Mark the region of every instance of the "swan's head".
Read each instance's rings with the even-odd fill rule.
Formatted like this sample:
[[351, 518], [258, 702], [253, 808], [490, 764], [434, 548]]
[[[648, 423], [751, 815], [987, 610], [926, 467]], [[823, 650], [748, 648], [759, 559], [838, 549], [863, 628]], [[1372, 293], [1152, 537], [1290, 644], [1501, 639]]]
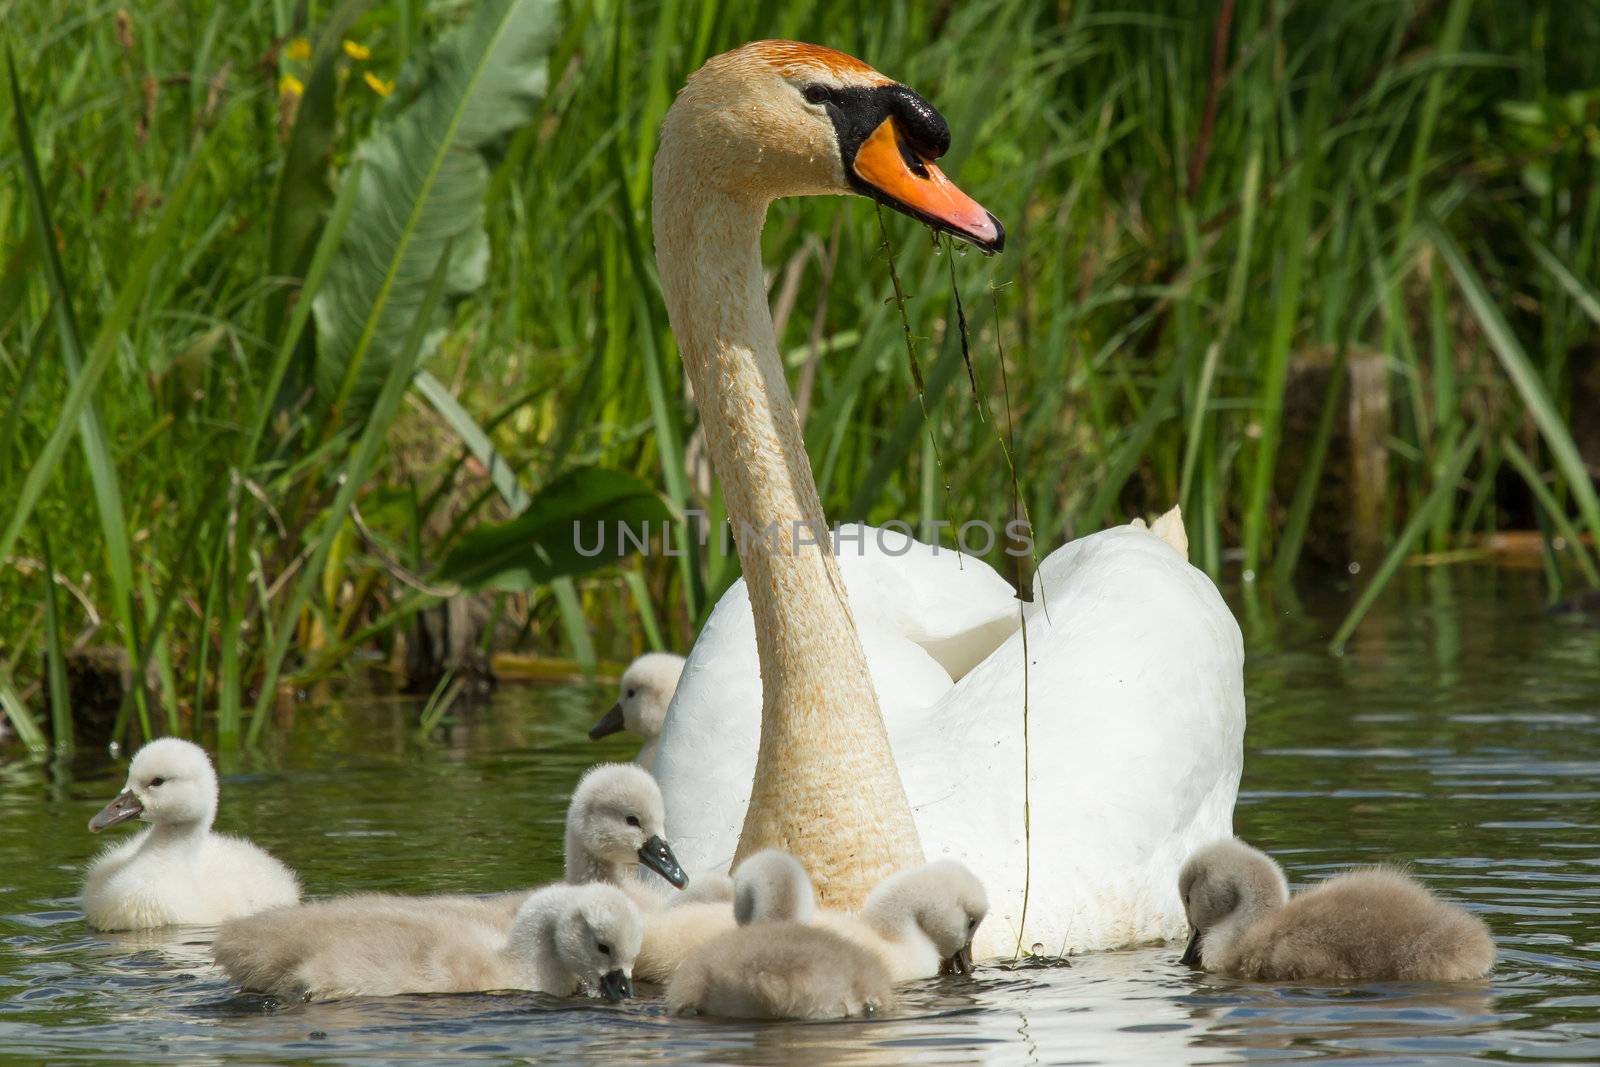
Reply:
[[1204, 967], [1207, 953], [1214, 955], [1267, 912], [1282, 906], [1290, 897], [1286, 879], [1279, 865], [1264, 853], [1233, 837], [1208, 844], [1192, 854], [1180, 871], [1179, 891], [1192, 932], [1181, 961], [1185, 966]]
[[568, 839], [597, 859], [611, 864], [641, 863], [680, 889], [687, 884], [688, 878], [664, 838], [664, 804], [658, 784], [648, 772], [633, 764], [601, 764], [588, 771], [579, 783], [570, 801], [567, 818]]
[[809, 877], [800, 862], [789, 853], [779, 849], [766, 849], [756, 853], [741, 863], [733, 875], [735, 919], [740, 925], [771, 921], [809, 922], [814, 912], [814, 893]]
[[[524, 903], [512, 928], [512, 951], [537, 956], [542, 936], [554, 936], [549, 947], [561, 968], [613, 1001], [633, 996], [632, 972], [644, 936], [644, 922], [635, 904], [619, 889], [599, 882], [580, 886], [560, 886], [540, 891]], [[553, 935], [547, 934], [541, 917], [545, 912], [543, 894], [558, 896]]]
[[709, 59], [689, 80], [664, 120], [656, 173], [657, 196], [693, 196], [688, 181], [736, 197], [754, 197], [764, 202], [787, 196], [855, 193], [867, 196], [989, 252], [1002, 250], [1005, 232], [996, 218], [948, 179], [934, 163], [950, 146], [950, 130], [940, 113], [912, 89], [889, 78], [859, 60], [830, 48], [790, 41], [758, 41]]
[[675, 692], [685, 664], [683, 657], [670, 653], [648, 653], [637, 658], [625, 671], [620, 682], [618, 700], [588, 733], [592, 741], [625, 729], [649, 740], [660, 735], [668, 706]]
[[163, 738], [151, 742], [139, 750], [131, 762], [124, 790], [90, 820], [89, 829], [94, 832], [136, 818], [153, 824], [168, 825], [210, 824], [215, 817], [218, 795], [218, 781], [210, 760], [205, 751], [190, 742], [177, 738]]
[[892, 875], [872, 890], [862, 912], [870, 923], [891, 936], [904, 931], [908, 923], [932, 944], [941, 961], [941, 973], [971, 974], [973, 967], [973, 939], [988, 910], [987, 896], [982, 884], [969, 868], [953, 859], [942, 859]]

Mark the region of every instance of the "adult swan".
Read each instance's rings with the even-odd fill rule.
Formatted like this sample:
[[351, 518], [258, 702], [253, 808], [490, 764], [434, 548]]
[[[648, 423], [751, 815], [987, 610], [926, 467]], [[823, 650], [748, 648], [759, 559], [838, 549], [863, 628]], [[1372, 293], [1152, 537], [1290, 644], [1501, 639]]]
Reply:
[[862, 193], [988, 251], [1003, 246], [1001, 225], [931, 163], [949, 147], [946, 122], [923, 98], [848, 55], [811, 45], [765, 40], [713, 58], [691, 77], [664, 119], [654, 170], [654, 232], [661, 285], [735, 531], [745, 579], [721, 600], [694, 648], [667, 717], [655, 769], [666, 798], [671, 839], [690, 868], [722, 867], [769, 845], [788, 849], [805, 863], [824, 902], [855, 907], [879, 878], [934, 854], [959, 857], [981, 875], [993, 902], [976, 949], [990, 958], [1021, 948], [1054, 955], [1180, 935], [1185, 920], [1175, 889], [1178, 867], [1196, 845], [1229, 833], [1241, 762], [1243, 713], [1241, 636], [1214, 586], [1161, 536], [1131, 525], [1074, 541], [1042, 561], [1024, 627], [1002, 579], [978, 562], [913, 542], [891, 547], [867, 529], [871, 552], [842, 560], [815, 544], [825, 523], [766, 305], [759, 240], [769, 203], [790, 195]]

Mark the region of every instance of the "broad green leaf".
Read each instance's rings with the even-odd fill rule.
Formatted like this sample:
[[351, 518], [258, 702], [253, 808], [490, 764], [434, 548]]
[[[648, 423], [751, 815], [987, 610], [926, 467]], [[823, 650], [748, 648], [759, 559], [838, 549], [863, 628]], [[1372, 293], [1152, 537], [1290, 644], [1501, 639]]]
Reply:
[[659, 495], [646, 484], [623, 472], [599, 468], [579, 468], [562, 475], [535, 494], [522, 514], [506, 522], [481, 524], [464, 534], [442, 564], [435, 577], [472, 589], [492, 588], [507, 591], [519, 591], [616, 562], [635, 547], [632, 541], [618, 536], [618, 523], [630, 529], [634, 538], [649, 536], [651, 546], [659, 546], [671, 512]]
[[381, 127], [355, 153], [363, 164], [353, 218], [313, 304], [317, 328], [316, 390], [323, 403], [333, 405], [341, 419], [364, 418], [412, 326], [436, 266], [450, 248], [445, 306], [436, 312], [423, 339], [422, 359], [436, 346], [448, 317], [448, 302], [481, 287], [487, 273], [488, 241], [483, 225], [483, 203], [489, 176], [488, 154], [513, 129], [530, 119], [548, 83], [547, 53], [554, 38], [558, 7], [554, 0], [485, 0], [468, 20], [407, 64]]

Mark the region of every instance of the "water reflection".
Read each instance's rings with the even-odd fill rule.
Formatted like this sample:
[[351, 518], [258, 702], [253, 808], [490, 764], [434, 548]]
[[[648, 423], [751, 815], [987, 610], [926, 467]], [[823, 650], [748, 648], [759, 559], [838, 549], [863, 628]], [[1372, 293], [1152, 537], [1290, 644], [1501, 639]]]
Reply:
[[[1250, 725], [1238, 830], [1277, 856], [1300, 885], [1356, 862], [1403, 861], [1430, 884], [1485, 916], [1503, 949], [1493, 981], [1476, 986], [1274, 987], [1197, 975], [1176, 964], [1177, 948], [1158, 947], [1079, 958], [1069, 968], [981, 969], [973, 982], [950, 978], [915, 988], [892, 1017], [850, 1023], [757, 1025], [666, 1018], [657, 999], [617, 1006], [528, 995], [399, 998], [285, 1007], [232, 991], [208, 962], [208, 928], [104, 936], [84, 929], [73, 899], [82, 864], [103, 842], [85, 833], [84, 822], [121, 785], [121, 772], [86, 754], [67, 766], [0, 765], [0, 1056], [190, 1063], [234, 1057], [254, 1062], [645, 1063], [1202, 1063], [1358, 1057], [1394, 1062], [1529, 1059], [1600, 1060], [1600, 706], [1600, 628], [1545, 612], [1534, 576], [1490, 571], [1413, 571], [1341, 658], [1325, 648], [1348, 600], [1346, 591], [1310, 590], [1298, 606], [1262, 589], [1246, 612]], [[559, 873], [562, 807], [573, 780], [591, 761], [632, 755], [626, 738], [591, 745], [583, 735], [608, 691], [573, 687], [508, 690], [430, 740], [416, 737], [414, 704], [370, 700], [296, 709], [298, 729], [261, 752], [227, 758], [220, 828], [246, 834], [294, 864], [312, 892], [485, 890], [537, 883]]]

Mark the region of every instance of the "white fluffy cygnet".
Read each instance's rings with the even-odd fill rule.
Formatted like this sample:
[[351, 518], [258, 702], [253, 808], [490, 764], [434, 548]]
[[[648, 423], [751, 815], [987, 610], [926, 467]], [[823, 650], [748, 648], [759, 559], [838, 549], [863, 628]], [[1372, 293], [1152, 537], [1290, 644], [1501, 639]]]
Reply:
[[1193, 854], [1180, 872], [1179, 891], [1193, 932], [1181, 962], [1234, 977], [1258, 980], [1324, 982], [1397, 981], [1461, 981], [1482, 977], [1493, 967], [1496, 950], [1485, 923], [1464, 909], [1439, 900], [1422, 884], [1393, 869], [1367, 868], [1340, 874], [1291, 897], [1281, 867], [1264, 853], [1232, 837], [1209, 844]]
[[815, 912], [812, 886], [801, 864], [785, 851], [770, 849], [754, 854], [734, 874], [736, 928], [722, 933], [695, 949], [676, 970], [666, 991], [671, 1013], [758, 1019], [818, 1019], [857, 1016], [887, 1009], [895, 1002], [889, 971], [877, 954], [833, 931], [808, 924]]
[[685, 658], [674, 653], [645, 653], [633, 661], [625, 671], [620, 681], [618, 700], [589, 731], [590, 740], [595, 740], [625, 730], [644, 738], [644, 743], [635, 761], [647, 769], [653, 769], [658, 740], [669, 705], [676, 690], [685, 664]]
[[971, 974], [973, 937], [988, 911], [988, 900], [982, 884], [966, 866], [952, 859], [941, 859], [891, 875], [872, 889], [859, 916], [827, 911], [818, 912], [815, 921], [878, 954], [896, 983], [946, 973]]
[[272, 910], [224, 924], [213, 947], [215, 960], [241, 988], [287, 999], [322, 1001], [349, 997], [520, 989], [570, 996], [581, 984], [613, 1000], [632, 995], [632, 969], [643, 933], [638, 909], [620, 889], [600, 884], [573, 886], [562, 884], [535, 891], [521, 904], [508, 930], [454, 909], [432, 907], [426, 898], [352, 897]]
[[648, 772], [634, 764], [599, 764], [585, 773], [575, 789], [567, 813], [565, 847], [565, 880], [573, 885], [599, 881], [628, 888], [638, 880], [641, 865], [679, 890], [689, 882], [665, 839], [665, 809], [658, 784]]
[[87, 867], [82, 899], [88, 924], [101, 930], [132, 930], [184, 924], [211, 925], [300, 899], [299, 880], [283, 863], [248, 841], [211, 831], [218, 803], [218, 781], [209, 758], [200, 747], [179, 738], [162, 738], [143, 746], [131, 761], [125, 789], [90, 821], [89, 830], [96, 832], [135, 818], [151, 825], [133, 839], [103, 851]]

